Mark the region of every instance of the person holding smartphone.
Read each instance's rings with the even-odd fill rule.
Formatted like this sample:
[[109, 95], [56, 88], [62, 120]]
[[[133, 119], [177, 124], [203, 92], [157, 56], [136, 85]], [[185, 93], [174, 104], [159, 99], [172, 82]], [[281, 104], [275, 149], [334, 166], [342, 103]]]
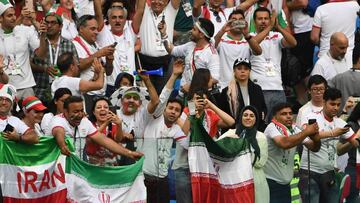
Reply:
[[[352, 146], [357, 147], [359, 144], [353, 131], [349, 126], [346, 126], [346, 122], [336, 116], [340, 108], [342, 95], [339, 89], [330, 88], [324, 91], [323, 100], [324, 100], [323, 109], [320, 113], [313, 113], [309, 115], [308, 119], [315, 119], [319, 127], [319, 136], [321, 140], [321, 146], [319, 152], [314, 152], [310, 151], [310, 172], [308, 170], [308, 154], [307, 150], [303, 150], [300, 166], [300, 177], [299, 186], [300, 192], [303, 202], [308, 202], [310, 197], [311, 202], [338, 202], [339, 187], [335, 180], [335, 165], [337, 160], [336, 153], [336, 145], [339, 140], [344, 143], [347, 142]], [[310, 187], [308, 184], [309, 175], [310, 174]], [[309, 125], [305, 125], [306, 129]]]
[[14, 103], [16, 92], [15, 88], [11, 85], [5, 84], [0, 84], [0, 131], [2, 134], [3, 139], [9, 140], [17, 142], [21, 142], [29, 144], [33, 144], [38, 143], [39, 139], [35, 131], [29, 127], [17, 117], [10, 115], [10, 111]]

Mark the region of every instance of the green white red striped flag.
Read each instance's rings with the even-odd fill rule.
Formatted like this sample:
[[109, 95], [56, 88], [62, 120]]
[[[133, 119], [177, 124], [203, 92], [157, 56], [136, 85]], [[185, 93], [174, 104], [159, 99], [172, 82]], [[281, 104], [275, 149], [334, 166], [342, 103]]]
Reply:
[[[102, 167], [94, 166], [80, 160], [74, 155], [67, 157], [60, 155], [60, 151], [54, 138], [50, 137], [41, 137], [39, 143], [35, 145], [29, 145], [3, 140], [0, 135], [0, 181], [4, 203], [13, 203], [64, 202], [70, 203], [81, 202], [97, 202], [101, 203], [120, 202], [145, 202], [146, 198], [146, 189], [143, 182], [143, 175], [142, 171], [143, 159], [130, 166], [114, 167]], [[65, 139], [71, 149], [70, 139]]]
[[216, 203], [250, 203], [254, 202], [254, 187], [251, 160], [251, 154], [249, 150], [248, 143], [244, 138], [238, 138], [226, 137], [215, 142], [207, 133], [203, 126], [203, 119], [197, 119], [191, 118], [191, 132], [189, 152], [189, 164], [191, 175], [193, 202], [196, 203], [203, 203], [207, 202]]

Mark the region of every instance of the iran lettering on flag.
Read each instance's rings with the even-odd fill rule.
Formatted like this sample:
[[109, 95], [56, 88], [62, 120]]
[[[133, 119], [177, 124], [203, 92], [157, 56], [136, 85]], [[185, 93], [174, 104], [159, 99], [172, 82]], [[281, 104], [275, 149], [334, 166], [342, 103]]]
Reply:
[[74, 155], [72, 155], [66, 159], [66, 172], [67, 200], [69, 203], [88, 202], [108, 203], [112, 202], [131, 203], [137, 203], [146, 202], [146, 188], [144, 184], [144, 177], [142, 171], [142, 167], [144, 158], [142, 158], [134, 164], [126, 166], [110, 167], [103, 167], [91, 165], [81, 160]]
[[193, 202], [196, 203], [203, 203], [207, 202], [212, 203], [253, 203], [255, 198], [254, 191], [254, 187], [252, 169], [251, 154], [248, 143], [244, 138], [238, 138], [226, 137], [216, 141], [211, 138], [203, 126], [203, 118], [197, 119], [191, 117], [191, 127], [190, 144], [188, 154], [190, 171], [191, 175]]
[[61, 155], [56, 143], [55, 139], [48, 137], [41, 138], [39, 143], [35, 145], [30, 145], [4, 140], [0, 134], [0, 182], [4, 203], [15, 203], [19, 202], [23, 203], [42, 202], [66, 202], [66, 195], [67, 191], [65, 183], [65, 156]]
[[[52, 137], [40, 137], [39, 143], [34, 145], [30, 145], [4, 140], [0, 134], [0, 184], [4, 203], [43, 203], [48, 202], [65, 203], [86, 202], [99, 203], [122, 202], [131, 203], [146, 202], [146, 189], [144, 183], [144, 177], [142, 172], [143, 158], [132, 165], [116, 167], [102, 167], [91, 165], [79, 159], [73, 154], [68, 157], [61, 155], [55, 139]], [[66, 138], [65, 141], [71, 151], [74, 151], [70, 138]]]

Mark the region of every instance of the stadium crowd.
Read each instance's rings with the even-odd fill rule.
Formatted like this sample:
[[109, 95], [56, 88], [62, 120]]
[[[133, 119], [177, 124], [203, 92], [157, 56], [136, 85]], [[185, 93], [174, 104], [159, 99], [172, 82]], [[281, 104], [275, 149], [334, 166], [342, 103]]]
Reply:
[[[188, 203], [193, 202], [188, 150], [194, 123], [191, 118], [201, 119], [204, 131], [215, 141], [228, 136], [238, 138], [245, 136], [252, 159], [251, 163], [255, 192], [253, 199], [258, 203], [323, 202], [359, 202], [360, 171], [356, 169], [360, 134], [360, 37], [359, 2], [350, 0], [125, 0], [0, 0], [0, 130], [4, 139], [35, 145], [43, 135], [54, 137], [63, 155], [77, 154], [82, 160], [98, 166], [119, 166], [128, 165], [145, 156], [143, 170], [148, 203], [165, 203], [173, 199], [169, 187], [169, 170], [175, 178], [176, 203]], [[75, 152], [71, 151], [65, 143], [64, 137], [73, 137]], [[297, 156], [301, 162], [293, 163]], [[344, 181], [351, 184], [340, 184]]]

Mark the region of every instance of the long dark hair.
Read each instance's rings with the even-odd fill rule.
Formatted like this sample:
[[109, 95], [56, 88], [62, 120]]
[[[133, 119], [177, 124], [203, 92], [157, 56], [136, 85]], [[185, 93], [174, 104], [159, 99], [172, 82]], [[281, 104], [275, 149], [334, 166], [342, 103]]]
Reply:
[[[94, 124], [96, 124], [97, 119], [96, 118], [93, 112], [94, 112], [97, 102], [102, 101], [106, 101], [109, 106], [111, 106], [111, 104], [110, 100], [106, 97], [94, 97], [93, 101], [93, 105], [90, 112], [88, 112], [89, 114], [88, 119]], [[108, 126], [108, 134], [105, 136], [111, 137], [112, 131], [112, 123], [110, 122]]]
[[59, 100], [61, 97], [67, 94], [70, 94], [68, 95], [72, 96], [72, 91], [71, 93], [70, 89], [66, 88], [60, 88], [55, 91], [54, 96], [50, 103], [49, 102], [48, 108], [50, 111], [51, 112], [55, 115], [57, 112], [57, 108], [55, 104], [55, 101]]
[[354, 108], [347, 120], [347, 122], [352, 122], [357, 123], [357, 122], [360, 118], [360, 101]]
[[[75, 24], [77, 24], [78, 20], [78, 17], [73, 7], [70, 12], [71, 12], [72, 18]], [[60, 5], [60, 0], [56, 0], [56, 3]]]
[[208, 93], [208, 84], [211, 78], [211, 75], [209, 70], [207, 69], [196, 69], [194, 72], [190, 86], [188, 94], [188, 100], [191, 100], [193, 97], [195, 93], [199, 93], [200, 92], [209, 96]]
[[[242, 134], [248, 142], [249, 143], [249, 147], [251, 146], [254, 150], [254, 154], [255, 156], [252, 165], [254, 166], [255, 163], [257, 159], [260, 159], [260, 148], [259, 146], [256, 138], [257, 130], [260, 120], [259, 115], [257, 110], [254, 106], [248, 105], [250, 106], [245, 106], [241, 111], [240, 115], [240, 119], [237, 125], [236, 126], [236, 136], [237, 134], [240, 138]], [[253, 112], [255, 116], [256, 121], [254, 125], [250, 128], [246, 127], [242, 124], [242, 119], [243, 115], [246, 110], [249, 110]]]

